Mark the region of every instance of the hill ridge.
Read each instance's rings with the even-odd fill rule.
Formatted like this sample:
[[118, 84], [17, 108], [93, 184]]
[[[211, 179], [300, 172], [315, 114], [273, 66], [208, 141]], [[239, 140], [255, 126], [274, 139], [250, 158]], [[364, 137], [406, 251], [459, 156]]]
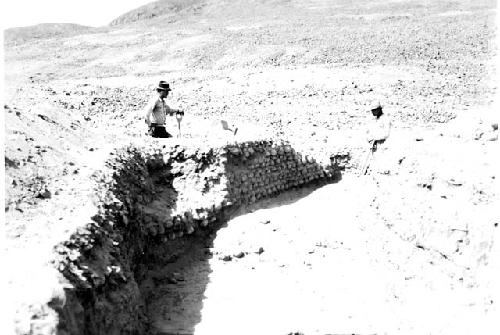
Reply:
[[146, 20], [170, 14], [176, 14], [184, 9], [205, 2], [202, 0], [158, 0], [149, 3], [127, 12], [119, 16], [110, 22], [109, 26], [114, 26]]
[[41, 23], [35, 25], [20, 27], [13, 27], [4, 30], [4, 39], [5, 43], [20, 43], [36, 39], [42, 39], [58, 37], [65, 37], [75, 35], [94, 29], [93, 27], [72, 23]]

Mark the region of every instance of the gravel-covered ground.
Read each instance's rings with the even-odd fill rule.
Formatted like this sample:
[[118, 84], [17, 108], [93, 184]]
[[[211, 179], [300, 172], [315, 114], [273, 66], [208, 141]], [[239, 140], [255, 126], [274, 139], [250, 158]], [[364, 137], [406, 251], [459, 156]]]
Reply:
[[[223, 5], [217, 1], [196, 2], [174, 14], [136, 22], [35, 39], [5, 38], [5, 163], [7, 252], [11, 259], [8, 282], [20, 292], [12, 300], [43, 299], [27, 289], [34, 273], [49, 273], [52, 246], [74, 230], [78, 220], [63, 219], [88, 216], [89, 175], [101, 166], [112, 149], [130, 143], [148, 143], [142, 109], [160, 78], [172, 84], [171, 105], [187, 111], [181, 126], [182, 139], [205, 141], [242, 141], [264, 137], [286, 138], [297, 150], [321, 159], [333, 152], [350, 152], [352, 159], [344, 180], [312, 192], [289, 194], [271, 204], [261, 203], [262, 210], [246, 209], [219, 231], [211, 252], [216, 255], [201, 268], [211, 270], [202, 309], [198, 296], [191, 318], [176, 313], [181, 328], [173, 330], [167, 316], [155, 314], [159, 328], [169, 332], [184, 331], [242, 333], [241, 328], [230, 328], [248, 321], [248, 315], [259, 315], [248, 330], [264, 333], [417, 333], [445, 334], [492, 332], [489, 323], [497, 314], [498, 287], [492, 279], [499, 266], [493, 255], [498, 252], [498, 207], [497, 178], [498, 124], [495, 74], [496, 1], [439, 1], [238, 1]], [[370, 116], [365, 112], [374, 101], [380, 101], [393, 121], [393, 131], [382, 152], [378, 152], [368, 177], [356, 178], [357, 168], [366, 153], [365, 128]], [[234, 254], [247, 251], [250, 256], [224, 263], [216, 253]], [[236, 137], [220, 128], [221, 118], [238, 128]], [[158, 298], [155, 304], [178, 307], [178, 300]], [[178, 135], [177, 123], [171, 118], [167, 126], [171, 134]], [[255, 300], [257, 311], [236, 303]], [[317, 317], [301, 322], [308, 310]], [[339, 328], [329, 327], [333, 313]], [[261, 217], [268, 216], [271, 224], [262, 225]], [[238, 288], [253, 284], [256, 292]], [[264, 294], [272, 287], [280, 287], [271, 295]]]

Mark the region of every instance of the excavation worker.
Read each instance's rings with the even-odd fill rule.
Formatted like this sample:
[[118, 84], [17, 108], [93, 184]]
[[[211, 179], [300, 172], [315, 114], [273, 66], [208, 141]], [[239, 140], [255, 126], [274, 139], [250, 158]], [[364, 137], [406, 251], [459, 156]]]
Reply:
[[367, 133], [367, 139], [370, 144], [371, 142], [371, 151], [375, 152], [380, 145], [384, 143], [387, 138], [389, 137], [391, 128], [391, 122], [388, 116], [385, 114], [383, 112], [382, 106], [378, 103], [374, 105], [370, 110], [374, 118], [371, 122], [368, 128]]
[[149, 127], [149, 133], [152, 137], [159, 138], [168, 138], [173, 136], [167, 132], [165, 128], [166, 118], [167, 115], [173, 116], [174, 114], [178, 116], [178, 120], [183, 118], [184, 112], [178, 109], [172, 109], [164, 102], [171, 90], [168, 83], [164, 81], [160, 81], [156, 90], [159, 96], [155, 96], [148, 104], [145, 110], [145, 121]]
[[367, 155], [363, 166], [360, 172], [362, 175], [366, 175], [368, 171], [370, 165], [370, 161], [372, 157], [374, 152], [377, 151], [378, 147], [385, 142], [385, 140], [389, 137], [391, 126], [391, 122], [387, 115], [383, 113], [382, 107], [379, 102], [378, 104], [372, 106], [370, 111], [374, 117], [371, 121], [367, 130], [367, 139], [370, 144], [370, 148]]

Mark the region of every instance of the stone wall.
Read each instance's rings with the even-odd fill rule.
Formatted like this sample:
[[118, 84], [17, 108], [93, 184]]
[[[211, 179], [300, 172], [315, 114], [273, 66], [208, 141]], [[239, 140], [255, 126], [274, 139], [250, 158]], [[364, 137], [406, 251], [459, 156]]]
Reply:
[[140, 287], [141, 274], [151, 260], [148, 256], [148, 246], [160, 243], [170, 243], [175, 246], [177, 241], [189, 239], [189, 235], [204, 235], [217, 229], [217, 223], [224, 219], [229, 211], [290, 189], [314, 182], [326, 182], [337, 178], [342, 167], [337, 163], [342, 161], [334, 158], [326, 165], [317, 163], [314, 158], [303, 156], [286, 143], [264, 140], [211, 147], [201, 144], [150, 146], [131, 146], [115, 151], [107, 162], [106, 168], [95, 173], [94, 178], [96, 183], [95, 196], [98, 212], [84, 229], [75, 233], [70, 240], [56, 247], [58, 258], [55, 263], [68, 281], [65, 303], [57, 306], [60, 317], [58, 333], [85, 334], [140, 334], [148, 332], [148, 321], [144, 312], [145, 302]]
[[326, 166], [319, 165], [313, 157], [303, 156], [286, 143], [280, 143], [276, 144], [271, 141], [258, 141], [226, 146], [226, 174], [228, 181], [228, 191], [227, 200], [231, 203], [237, 204], [252, 203], [260, 199], [273, 196], [291, 188], [298, 187], [313, 181], [330, 179], [335, 177], [337, 166], [333, 163]]

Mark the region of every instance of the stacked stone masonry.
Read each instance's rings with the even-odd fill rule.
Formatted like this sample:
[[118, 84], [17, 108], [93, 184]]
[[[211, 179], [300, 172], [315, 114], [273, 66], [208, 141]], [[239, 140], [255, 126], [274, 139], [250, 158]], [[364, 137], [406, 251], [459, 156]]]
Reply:
[[334, 173], [333, 167], [324, 167], [320, 165], [311, 157], [303, 156], [286, 143], [275, 144], [270, 141], [262, 141], [258, 142], [249, 142], [227, 147], [227, 167], [226, 171], [228, 182], [228, 201], [235, 204], [252, 203], [260, 199], [272, 196], [291, 188], [300, 186], [313, 181], [333, 177]]
[[149, 164], [153, 164], [159, 169], [171, 169], [170, 174], [174, 178], [172, 185], [177, 193], [177, 205], [168, 212], [156, 212], [150, 208], [142, 208], [141, 216], [148, 232], [154, 235], [160, 234], [171, 240], [192, 233], [195, 229], [206, 227], [221, 215], [224, 209], [244, 204], [251, 204], [261, 199], [274, 196], [289, 189], [302, 186], [313, 181], [324, 181], [335, 177], [337, 165], [321, 166], [311, 157], [303, 156], [286, 143], [275, 143], [271, 141], [255, 141], [229, 145], [216, 149], [203, 150], [199, 149], [193, 152], [187, 148], [177, 147], [174, 155], [158, 151], [150, 156]]

